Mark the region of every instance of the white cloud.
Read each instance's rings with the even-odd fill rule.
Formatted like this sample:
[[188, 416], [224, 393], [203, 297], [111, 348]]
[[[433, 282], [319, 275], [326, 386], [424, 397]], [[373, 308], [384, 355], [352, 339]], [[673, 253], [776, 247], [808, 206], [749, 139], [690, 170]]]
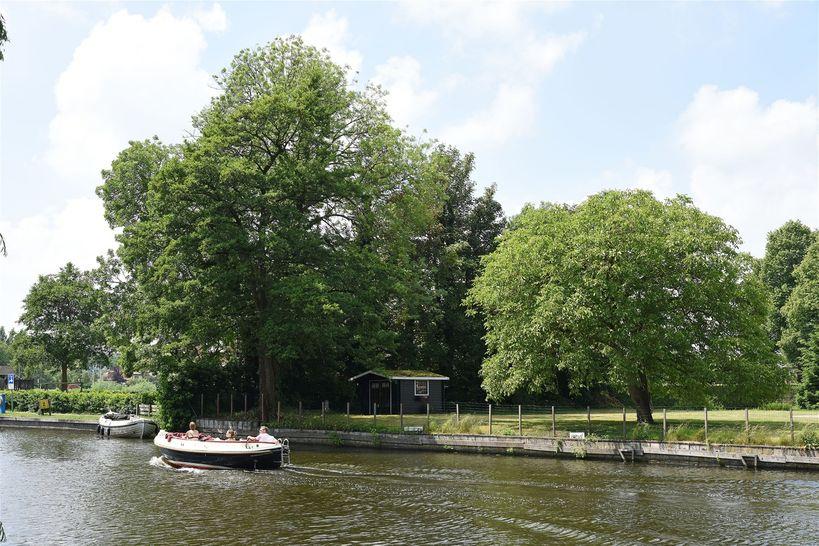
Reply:
[[719, 215], [740, 231], [747, 249], [757, 256], [763, 254], [767, 232], [789, 220], [797, 218], [815, 227], [819, 227], [819, 161], [818, 157], [819, 111], [813, 97], [802, 102], [778, 100], [767, 106], [760, 104], [758, 93], [743, 87], [723, 91], [714, 86], [702, 86], [679, 120], [679, 142], [689, 161], [691, 192], [695, 202], [706, 210]]
[[641, 189], [651, 191], [657, 199], [664, 199], [672, 197], [679, 192], [674, 191], [673, 177], [670, 171], [641, 166], [634, 167], [628, 160], [623, 168], [605, 171], [600, 182], [602, 188], [625, 189]]
[[224, 32], [227, 27], [227, 18], [226, 14], [219, 3], [214, 3], [210, 10], [205, 11], [198, 8], [194, 14], [195, 19], [204, 31]]
[[469, 150], [473, 150], [488, 146], [500, 145], [511, 139], [529, 134], [534, 126], [535, 117], [537, 113], [536, 91], [533, 87], [526, 85], [512, 85], [504, 83], [500, 85], [494, 98], [488, 107], [470, 117], [461, 123], [445, 128], [442, 133], [443, 141], [461, 146]]
[[[162, 8], [151, 18], [119, 11], [97, 25], [76, 49], [69, 65], [59, 77], [55, 90], [57, 112], [49, 126], [49, 146], [45, 158], [60, 177], [69, 179], [80, 188], [91, 188], [99, 183], [99, 171], [109, 165], [117, 152], [127, 145], [127, 140], [145, 138], [155, 134], [167, 140], [178, 141], [190, 124], [190, 116], [203, 106], [214, 93], [208, 72], [200, 67], [200, 57], [206, 45], [201, 24], [192, 19], [175, 17], [168, 9]], [[222, 10], [216, 4], [211, 14]]]
[[423, 88], [420, 63], [412, 56], [390, 57], [386, 63], [376, 67], [372, 82], [379, 85], [388, 92], [387, 101], [388, 111], [395, 121], [401, 126], [409, 125], [427, 112], [437, 99], [438, 93], [432, 90]]
[[4, 235], [8, 248], [8, 256], [0, 259], [0, 324], [9, 327], [16, 322], [22, 312], [22, 300], [39, 275], [54, 273], [69, 260], [84, 270], [96, 266], [95, 258], [115, 246], [114, 235], [103, 218], [103, 209], [101, 201], [95, 198], [81, 198], [68, 201], [62, 210], [50, 210], [9, 223], [0, 223], [0, 232]]
[[347, 19], [336, 14], [335, 10], [330, 10], [322, 14], [314, 14], [302, 34], [304, 41], [316, 47], [326, 49], [334, 61], [344, 66], [349, 66], [353, 73], [360, 71], [363, 58], [359, 51], [348, 47], [347, 43], [350, 38]]

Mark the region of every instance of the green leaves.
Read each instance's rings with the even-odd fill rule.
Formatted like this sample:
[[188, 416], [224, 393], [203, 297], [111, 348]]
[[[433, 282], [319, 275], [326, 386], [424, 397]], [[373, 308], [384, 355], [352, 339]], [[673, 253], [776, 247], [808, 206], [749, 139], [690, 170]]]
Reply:
[[766, 294], [748, 259], [737, 251], [738, 237], [732, 228], [693, 207], [689, 199], [680, 197], [660, 203], [645, 191], [609, 192], [596, 194], [574, 208], [549, 204], [525, 208], [505, 233], [497, 250], [484, 259], [484, 270], [469, 293], [468, 304], [484, 313], [490, 357], [483, 366], [484, 386], [491, 398], [503, 398], [521, 390], [542, 391], [552, 387], [557, 370], [569, 370], [574, 391], [603, 384], [619, 390], [640, 390], [639, 399], [647, 396], [649, 389], [689, 402], [728, 395], [722, 385], [738, 386], [729, 395], [754, 400], [772, 395], [782, 383], [778, 377], [761, 386], [754, 378], [776, 376], [776, 358], [761, 326], [768, 309]]

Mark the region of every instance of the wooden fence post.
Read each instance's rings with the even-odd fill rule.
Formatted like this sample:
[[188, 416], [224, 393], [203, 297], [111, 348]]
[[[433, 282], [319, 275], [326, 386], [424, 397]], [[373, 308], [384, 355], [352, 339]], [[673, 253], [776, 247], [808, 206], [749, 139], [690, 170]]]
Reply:
[[706, 406], [704, 409], [704, 428], [705, 442], [707, 445], [708, 441], [708, 411]]
[[666, 442], [667, 430], [667, 411], [665, 407], [663, 410], [663, 427], [662, 438], [663, 442]]
[[325, 408], [326, 410], [323, 400], [321, 403], [321, 412], [322, 426], [325, 426], [326, 419], [325, 414]]
[[747, 436], [750, 432], [749, 414], [749, 410], [747, 408], [744, 410], [745, 424], [745, 430]]
[[265, 408], [264, 401], [264, 393], [262, 392], [259, 397], [259, 414], [260, 420], [265, 421], [267, 420], [268, 416]]
[[204, 398], [204, 394], [202, 393], [200, 393], [200, 419], [204, 414], [204, 401], [203, 403]]
[[399, 404], [400, 424], [400, 432], [403, 433], [404, 431], [404, 426], [403, 415], [404, 417], [403, 410], [403, 403]]
[[246, 414], [248, 410], [247, 399], [247, 393], [244, 393], [244, 411]]
[[790, 409], [789, 414], [790, 434], [791, 444], [795, 443], [794, 442], [794, 426], [793, 413], [793, 409]]
[[281, 421], [282, 416], [281, 407], [281, 400], [277, 401], [277, 423], [280, 423]]
[[303, 404], [301, 400], [299, 400], [299, 418], [300, 420], [303, 419]]
[[518, 430], [519, 436], [522, 436], [522, 411], [520, 403], [518, 406]]
[[216, 402], [216, 417], [219, 418], [220, 414], [220, 395], [221, 394], [217, 393]]
[[234, 412], [233, 396], [233, 392], [231, 392], [230, 395], [230, 415], [232, 419]]
[[374, 425], [376, 424], [377, 420], [377, 403], [374, 403], [373, 406], [373, 413]]
[[623, 439], [625, 440], [627, 437], [626, 413], [626, 409], [624, 406], [623, 409], [622, 415], [623, 425]]
[[427, 426], [427, 433], [430, 433], [430, 405], [428, 402], [426, 405]]
[[456, 424], [458, 427], [460, 422], [459, 411], [459, 404], [457, 403], [455, 404], [456, 414]]
[[551, 412], [552, 432], [552, 437], [556, 437], [556, 421], [555, 410], [555, 406], [551, 405]]
[[590, 408], [591, 407], [587, 406], [587, 434], [590, 435], [591, 433], [591, 421]]
[[346, 404], [346, 416], [349, 421], [350, 413], [350, 403], [349, 400]]
[[492, 433], [492, 404], [489, 404], [488, 408], [489, 426], [489, 435], [493, 434]]

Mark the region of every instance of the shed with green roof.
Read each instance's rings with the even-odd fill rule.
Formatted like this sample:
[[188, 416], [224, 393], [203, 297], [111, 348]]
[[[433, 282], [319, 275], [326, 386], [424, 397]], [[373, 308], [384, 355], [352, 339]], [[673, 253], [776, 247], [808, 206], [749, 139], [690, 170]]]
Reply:
[[445, 395], [445, 383], [450, 377], [424, 370], [379, 368], [368, 370], [349, 379], [356, 384], [356, 399], [353, 407], [361, 413], [371, 414], [375, 411], [380, 414], [397, 414], [403, 408], [404, 413], [426, 413], [428, 403], [431, 412], [440, 412], [444, 411]]

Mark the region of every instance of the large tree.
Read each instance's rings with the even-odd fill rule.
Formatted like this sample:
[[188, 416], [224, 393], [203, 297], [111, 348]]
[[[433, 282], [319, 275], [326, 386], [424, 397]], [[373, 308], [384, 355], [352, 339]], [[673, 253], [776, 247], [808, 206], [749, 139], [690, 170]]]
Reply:
[[816, 239], [816, 235], [809, 227], [798, 221], [791, 220], [768, 234], [765, 255], [762, 261], [761, 274], [764, 281], [771, 293], [773, 301], [770, 322], [771, 337], [776, 342], [780, 341], [785, 324], [785, 317], [782, 309], [795, 286], [794, 270], [801, 263], [805, 256], [808, 248]]
[[739, 253], [737, 232], [718, 219], [698, 210], [683, 196], [661, 202], [645, 191], [608, 191], [592, 196], [578, 206], [545, 205], [525, 208], [502, 237], [498, 249], [483, 260], [485, 268], [470, 292], [469, 303], [485, 314], [489, 355], [482, 368], [483, 384], [490, 398], [499, 399], [521, 390], [540, 391], [551, 387], [559, 370], [570, 370], [573, 390], [602, 384], [628, 394], [636, 407], [639, 421], [652, 422], [652, 396], [661, 393], [681, 401], [704, 403], [709, 397], [732, 402], [756, 402], [774, 394], [781, 384], [776, 357], [764, 326], [770, 304], [764, 286], [753, 270], [752, 257]]
[[101, 316], [101, 292], [94, 284], [90, 276], [69, 262], [57, 274], [41, 276], [31, 288], [24, 301], [24, 309], [19, 321], [25, 325], [33, 347], [41, 347], [53, 362], [58, 364], [61, 374], [61, 389], [66, 390], [68, 381], [67, 375], [69, 367], [86, 365], [91, 360], [105, 355], [104, 339], [96, 325]]
[[222, 92], [194, 119], [195, 137], [173, 148], [154, 141], [132, 143], [114, 162], [98, 192], [105, 202], [106, 216], [112, 226], [123, 228], [119, 256], [137, 284], [145, 306], [140, 323], [159, 353], [160, 377], [168, 383], [186, 376], [182, 365], [199, 366], [203, 361], [252, 363], [257, 374], [264, 420], [277, 402], [283, 373], [293, 367], [332, 365], [352, 356], [360, 360], [379, 360], [385, 355], [383, 313], [402, 294], [405, 268], [398, 266], [409, 258], [413, 240], [433, 218], [439, 197], [428, 154], [391, 127], [380, 96], [374, 90], [358, 91], [348, 88], [346, 72], [329, 60], [328, 55], [291, 38], [239, 53], [215, 81]]
[[475, 160], [472, 154], [463, 155], [456, 149], [439, 145], [433, 156], [444, 192], [444, 203], [425, 235], [417, 239], [413, 262], [418, 269], [417, 297], [407, 301], [406, 316], [396, 326], [400, 333], [399, 345], [391, 360], [399, 367], [419, 367], [451, 376], [448, 396], [465, 400], [477, 399], [481, 394], [479, 372], [485, 352], [483, 323], [480, 316], [468, 316], [463, 301], [478, 271], [480, 257], [494, 250], [497, 239], [505, 225], [502, 207], [495, 199], [495, 186], [489, 186], [480, 194], [476, 194], [476, 184], [472, 178]]
[[816, 240], [809, 248], [802, 262], [794, 271], [795, 285], [783, 309], [787, 324], [782, 335], [781, 345], [788, 361], [798, 372], [797, 402], [804, 407], [819, 407], [819, 240]]

